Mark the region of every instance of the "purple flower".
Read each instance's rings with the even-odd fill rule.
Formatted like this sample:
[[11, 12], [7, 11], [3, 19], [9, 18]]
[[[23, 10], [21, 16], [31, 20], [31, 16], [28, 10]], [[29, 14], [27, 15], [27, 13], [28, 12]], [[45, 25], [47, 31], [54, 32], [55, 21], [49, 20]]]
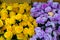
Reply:
[[36, 29], [35, 27], [36, 36], [39, 36], [37, 37], [42, 38], [43, 37], [45, 32], [39, 27], [37, 27]]
[[51, 22], [49, 21], [44, 25], [46, 26], [50, 26], [51, 24]]
[[58, 35], [60, 35], [60, 27], [59, 25], [57, 32]]
[[52, 40], [52, 36], [51, 35], [46, 33], [44, 36], [44, 40]]
[[32, 8], [31, 9], [31, 13], [33, 13], [37, 11], [38, 10], [34, 10], [37, 8], [34, 7]]
[[57, 34], [54, 30], [53, 35], [54, 35], [53, 40], [57, 40]]
[[60, 13], [60, 8], [58, 11], [59, 15]]
[[60, 24], [60, 20], [59, 19], [58, 24]]
[[36, 40], [36, 38], [30, 38], [30, 40]]
[[48, 21], [45, 25], [45, 26], [49, 26], [52, 25], [52, 28], [55, 28], [55, 23], [53, 22]]
[[40, 10], [41, 10], [41, 3], [40, 3], [35, 7]]
[[53, 30], [51, 27], [47, 27], [49, 28], [46, 28], [45, 32], [48, 33], [50, 33], [51, 34]]
[[36, 33], [40, 32], [41, 28], [40, 27], [36, 27], [35, 30]]
[[53, 8], [57, 8], [59, 3], [57, 2], [53, 2], [52, 7]]
[[[43, 40], [57, 40], [57, 36], [60, 35], [60, 4], [57, 2], [53, 2], [53, 0], [48, 0], [48, 2], [46, 3], [37, 2], [33, 3], [33, 7], [31, 9], [31, 16], [36, 18], [36, 24], [37, 22], [39, 27], [36, 27], [35, 30], [35, 36], [34, 34], [32, 38], [30, 39], [32, 40], [38, 40], [35, 38], [41, 38], [39, 39], [44, 38]], [[49, 16], [53, 14], [50, 13], [50, 15], [47, 13], [52, 12], [54, 13], [53, 16]], [[54, 36], [50, 35], [53, 33]], [[56, 27], [58, 27], [57, 31], [56, 28]], [[58, 24], [58, 25], [57, 26], [57, 24]], [[51, 26], [51, 27], [50, 28], [50, 26]]]
[[60, 8], [60, 3], [58, 6], [59, 10]]
[[52, 11], [55, 15], [56, 11], [59, 11], [57, 9], [53, 9]]
[[45, 9], [48, 5], [47, 3], [43, 3], [41, 7], [41, 9]]
[[52, 11], [51, 7], [49, 6], [45, 8], [45, 12], [49, 12]]
[[41, 31], [36, 33], [36, 34], [39, 38], [43, 38], [45, 33], [43, 30], [39, 30]]
[[43, 13], [39, 12], [36, 12], [34, 16], [34, 17], [38, 17]]
[[44, 24], [44, 22], [48, 19], [45, 17], [41, 17], [43, 18], [39, 17], [36, 19], [37, 24], [38, 23]]
[[44, 13], [44, 11], [42, 10], [39, 12]]
[[38, 4], [38, 2], [34, 2], [33, 5], [35, 8]]

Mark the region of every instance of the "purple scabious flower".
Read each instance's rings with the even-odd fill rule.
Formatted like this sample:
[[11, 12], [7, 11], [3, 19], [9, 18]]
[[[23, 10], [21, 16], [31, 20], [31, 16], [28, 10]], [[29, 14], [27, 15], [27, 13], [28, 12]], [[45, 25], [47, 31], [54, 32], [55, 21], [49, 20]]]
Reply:
[[52, 6], [51, 4], [52, 8], [57, 8], [59, 3], [57, 2], [53, 2]]
[[42, 3], [41, 8], [41, 9], [45, 9], [48, 5], [47, 3]]
[[52, 11], [52, 8], [49, 6], [45, 8], [45, 12], [49, 12]]
[[54, 30], [53, 35], [54, 35], [53, 40], [57, 40], [57, 34]]
[[37, 8], [34, 7], [32, 8], [31, 9], [31, 13], [33, 13], [37, 11], [38, 10], [34, 10]]
[[51, 34], [53, 30], [51, 27], [47, 27], [45, 31], [47, 33]]
[[43, 23], [48, 19], [45, 17], [38, 17], [36, 20], [37, 23], [45, 24]]
[[33, 7], [36, 7], [38, 4], [38, 2], [34, 2], [33, 5]]
[[41, 29], [40, 27], [36, 27], [35, 30], [36, 33], [39, 33]]
[[52, 40], [52, 36], [50, 34], [46, 33], [45, 32], [44, 39], [45, 40]]
[[39, 40], [37, 39], [42, 40], [57, 40], [57, 36], [59, 36], [60, 34], [60, 4], [57, 2], [53, 2], [53, 0], [48, 0], [47, 3], [41, 2], [37, 2], [33, 3], [33, 7], [31, 9], [31, 16], [36, 19], [36, 23], [38, 24], [38, 27], [35, 28], [35, 33], [31, 39], [32, 40]]

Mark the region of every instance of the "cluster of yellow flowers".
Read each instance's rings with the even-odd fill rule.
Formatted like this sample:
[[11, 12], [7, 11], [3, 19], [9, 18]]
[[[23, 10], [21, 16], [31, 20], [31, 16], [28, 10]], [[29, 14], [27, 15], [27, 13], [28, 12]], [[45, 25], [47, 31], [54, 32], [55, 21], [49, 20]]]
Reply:
[[[14, 38], [14, 34], [17, 38], [17, 40], [29, 40], [29, 38], [34, 35], [35, 31], [34, 33], [34, 28], [37, 27], [37, 24], [35, 20], [31, 15], [30, 17], [30, 10], [31, 6], [29, 4], [25, 2], [26, 3], [17, 4], [19, 3], [9, 3], [11, 4], [2, 3], [0, 7], [0, 35], [2, 34], [4, 35], [0, 36], [0, 39], [1, 40], [5, 40], [3, 39], [7, 40], [11, 40], [14, 39], [13, 36]], [[29, 37], [29, 36], [30, 36], [30, 37]]]

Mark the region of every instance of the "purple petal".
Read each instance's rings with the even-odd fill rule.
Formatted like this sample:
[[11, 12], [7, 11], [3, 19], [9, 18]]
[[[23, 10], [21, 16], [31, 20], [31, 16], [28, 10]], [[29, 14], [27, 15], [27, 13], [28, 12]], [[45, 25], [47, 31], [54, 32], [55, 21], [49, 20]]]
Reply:
[[45, 12], [49, 12], [52, 11], [51, 7], [49, 6], [45, 8]]

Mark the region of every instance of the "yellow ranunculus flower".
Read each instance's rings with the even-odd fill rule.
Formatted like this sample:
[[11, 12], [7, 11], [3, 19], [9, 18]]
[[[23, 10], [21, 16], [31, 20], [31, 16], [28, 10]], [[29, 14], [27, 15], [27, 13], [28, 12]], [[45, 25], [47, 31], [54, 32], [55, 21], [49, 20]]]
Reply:
[[3, 36], [2, 37], [1, 35], [0, 40], [5, 40]]
[[7, 4], [6, 3], [2, 3], [2, 4], [1, 8], [6, 9]]
[[12, 6], [7, 6], [7, 10], [12, 10]]
[[24, 5], [23, 4], [19, 4], [18, 8], [19, 6], [19, 10], [21, 8], [25, 9]]
[[22, 33], [18, 33], [20, 34], [15, 34], [17, 35], [17, 39], [23, 40], [24, 38], [24, 34]]
[[17, 14], [15, 18], [17, 20], [23, 19], [22, 18], [22, 14]]
[[0, 27], [2, 27], [3, 26], [3, 22], [0, 18]]
[[[5, 40], [12, 40], [12, 36], [15, 35], [17, 36], [17, 40], [29, 40], [28, 35], [31, 36], [33, 36], [35, 32], [34, 33], [34, 28], [37, 27], [37, 24], [34, 18], [30, 15], [30, 11], [31, 5], [30, 5], [26, 2], [22, 3], [24, 4], [14, 3], [10, 3], [12, 4], [8, 3], [10, 4], [2, 3], [1, 7], [0, 11], [1, 9], [0, 14], [1, 18], [0, 19], [0, 27], [4, 26], [3, 27], [2, 29], [1, 27], [0, 33], [4, 35], [4, 36], [6, 39]], [[0, 36], [0, 40], [2, 40], [3, 39], [4, 40], [2, 36], [1, 38]], [[3, 33], [4, 33], [5, 34], [3, 34]]]
[[13, 8], [17, 8], [18, 7], [18, 3], [13, 3]]
[[24, 12], [24, 8], [22, 7], [21, 6], [18, 13], [23, 14]]
[[22, 19], [25, 21], [28, 21], [28, 16], [24, 14]]
[[29, 28], [28, 30], [28, 28], [24, 28], [23, 32], [26, 36], [28, 33]]
[[24, 37], [23, 40], [27, 40], [27, 37]]
[[31, 36], [34, 35], [34, 29], [30, 28], [29, 27], [28, 34], [29, 35]]
[[24, 2], [23, 5], [25, 9], [30, 5], [26, 2]]
[[6, 27], [7, 31], [11, 31], [12, 33], [12, 29], [11, 25], [6, 25]]
[[9, 13], [10, 18], [11, 17], [15, 16], [16, 13], [12, 11]]
[[10, 18], [8, 18], [5, 20], [5, 24], [8, 25], [15, 24], [15, 20], [14, 16]]
[[26, 21], [22, 21], [19, 25], [26, 26], [27, 24], [27, 22]]
[[4, 33], [4, 37], [8, 39], [11, 38], [12, 38], [13, 35], [12, 32], [8, 31]]
[[21, 26], [16, 26], [15, 29], [16, 34], [17, 33], [21, 33], [23, 31], [23, 27]]
[[11, 24], [15, 24], [15, 20], [14, 16], [10, 18], [9, 23]]
[[29, 12], [31, 8], [29, 5], [26, 9], [26, 12]]
[[29, 16], [29, 21], [32, 22], [34, 21], [32, 20], [34, 20], [32, 16]]
[[31, 27], [35, 27], [30, 23], [32, 22], [27, 21], [28, 26]]
[[10, 24], [9, 22], [10, 22], [8, 17], [5, 21], [6, 26], [7, 25], [11, 25]]
[[8, 17], [8, 13], [6, 9], [2, 9], [1, 12], [1, 19], [4, 20]]
[[34, 27], [37, 27], [37, 24], [35, 19], [33, 22]]

